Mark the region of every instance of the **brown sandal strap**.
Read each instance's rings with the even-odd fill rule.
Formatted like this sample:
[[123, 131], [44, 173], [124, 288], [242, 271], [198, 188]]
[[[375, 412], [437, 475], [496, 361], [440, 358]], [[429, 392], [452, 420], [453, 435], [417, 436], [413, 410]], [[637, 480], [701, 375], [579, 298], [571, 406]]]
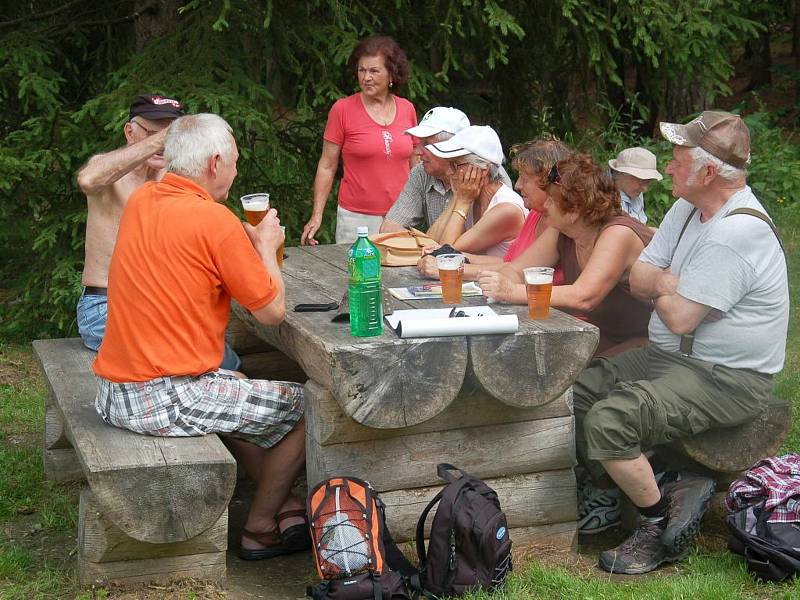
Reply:
[[275, 518], [279, 522], [283, 521], [289, 518], [298, 517], [303, 517], [307, 523], [306, 511], [303, 509], [294, 509], [292, 510], [288, 510], [284, 512], [277, 514]]
[[253, 532], [244, 528], [242, 531], [242, 537], [247, 538], [251, 541], [255, 542], [262, 546], [267, 547], [276, 546], [282, 544], [282, 539], [278, 530], [275, 530], [263, 532]]

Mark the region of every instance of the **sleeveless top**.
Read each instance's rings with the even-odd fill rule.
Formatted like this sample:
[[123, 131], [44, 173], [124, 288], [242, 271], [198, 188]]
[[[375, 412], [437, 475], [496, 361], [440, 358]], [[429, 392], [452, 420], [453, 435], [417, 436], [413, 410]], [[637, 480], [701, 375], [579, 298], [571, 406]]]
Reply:
[[[631, 295], [626, 276], [623, 281], [618, 282], [609, 293], [585, 318], [600, 329], [601, 336], [618, 343], [637, 337], [647, 337], [651, 308], [649, 303], [643, 303]], [[561, 265], [564, 271], [564, 285], [573, 285], [582, 272], [578, 262], [574, 240], [562, 234], [558, 238], [558, 249]], [[633, 230], [646, 247], [653, 236], [653, 230], [626, 214], [613, 217], [601, 227], [601, 232], [609, 227], [617, 225], [625, 226]]]

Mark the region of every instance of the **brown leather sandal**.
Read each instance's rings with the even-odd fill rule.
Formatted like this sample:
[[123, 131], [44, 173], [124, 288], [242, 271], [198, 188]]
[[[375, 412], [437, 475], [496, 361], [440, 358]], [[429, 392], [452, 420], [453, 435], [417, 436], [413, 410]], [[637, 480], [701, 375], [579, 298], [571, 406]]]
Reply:
[[309, 532], [306, 511], [302, 509], [288, 510], [279, 514], [275, 517], [278, 523], [289, 518], [298, 517], [303, 517], [305, 524], [299, 524], [288, 527], [280, 533], [284, 545], [289, 552], [294, 552], [306, 550], [311, 547], [311, 538]]
[[261, 560], [287, 554], [293, 551], [287, 547], [278, 531], [253, 532], [243, 528], [242, 534], [242, 538], [246, 538], [265, 547], [256, 549], [250, 549], [239, 547], [237, 554], [242, 560]]

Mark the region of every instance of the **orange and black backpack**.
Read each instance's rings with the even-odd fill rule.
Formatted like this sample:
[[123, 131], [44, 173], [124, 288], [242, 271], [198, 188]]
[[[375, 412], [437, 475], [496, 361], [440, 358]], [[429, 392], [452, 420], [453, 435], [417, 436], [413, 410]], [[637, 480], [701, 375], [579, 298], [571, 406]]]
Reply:
[[307, 594], [316, 600], [407, 599], [412, 597], [405, 580], [416, 575], [416, 570], [397, 548], [385, 524], [385, 506], [369, 483], [353, 477], [339, 477], [323, 481], [310, 491], [307, 500], [307, 510], [316, 565], [322, 583], [307, 589]]

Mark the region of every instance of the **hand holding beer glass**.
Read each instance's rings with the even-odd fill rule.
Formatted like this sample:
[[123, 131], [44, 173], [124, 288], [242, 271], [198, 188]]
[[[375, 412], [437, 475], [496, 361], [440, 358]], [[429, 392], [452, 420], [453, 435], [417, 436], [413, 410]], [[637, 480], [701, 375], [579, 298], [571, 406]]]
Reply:
[[465, 257], [461, 254], [443, 254], [436, 257], [442, 289], [442, 298], [444, 304], [458, 304], [462, 301], [463, 266]]
[[247, 222], [256, 227], [263, 219], [269, 209], [269, 193], [253, 193], [241, 197], [241, 201]]
[[526, 286], [529, 315], [530, 319], [547, 319], [549, 315], [550, 301], [552, 286], [554, 269], [550, 267], [531, 267], [523, 270]]

